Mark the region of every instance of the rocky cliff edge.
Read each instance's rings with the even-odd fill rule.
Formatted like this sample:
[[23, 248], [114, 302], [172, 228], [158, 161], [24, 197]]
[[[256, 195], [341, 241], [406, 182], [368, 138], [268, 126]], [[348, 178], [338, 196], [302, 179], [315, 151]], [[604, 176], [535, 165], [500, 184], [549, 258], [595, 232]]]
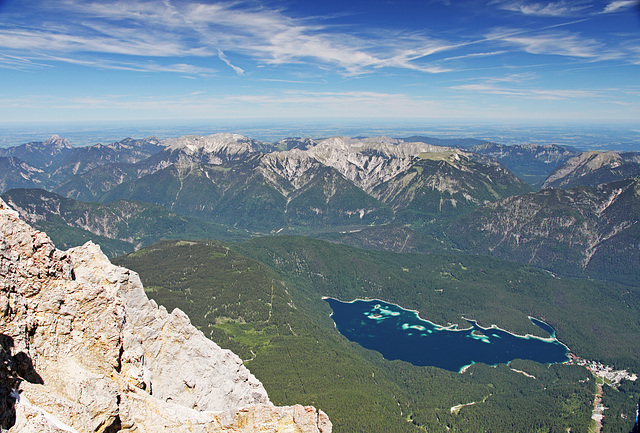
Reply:
[[46, 234], [36, 231], [19, 219], [19, 215], [0, 200], [0, 427], [11, 432], [242, 432], [331, 432], [331, 422], [322, 411], [303, 406], [277, 407], [271, 404], [263, 386], [244, 366], [238, 356], [209, 340], [191, 324], [187, 316], [177, 309], [170, 313], [146, 297], [136, 272], [112, 265], [95, 244], [89, 243], [64, 252], [56, 249]]

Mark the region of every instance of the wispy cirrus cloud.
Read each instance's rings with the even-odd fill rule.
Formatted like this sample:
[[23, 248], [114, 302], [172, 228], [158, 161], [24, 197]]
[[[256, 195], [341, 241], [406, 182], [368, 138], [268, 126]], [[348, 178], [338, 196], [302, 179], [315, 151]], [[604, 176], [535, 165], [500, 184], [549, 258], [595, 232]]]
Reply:
[[494, 4], [501, 9], [520, 13], [524, 15], [544, 16], [555, 17], [572, 16], [589, 8], [590, 4], [584, 1], [564, 1], [541, 3], [535, 3], [519, 0], [495, 0], [489, 3]]
[[71, 57], [65, 57], [49, 55], [43, 55], [41, 58], [72, 64], [102, 69], [131, 71], [140, 72], [166, 72], [190, 75], [207, 76], [215, 75], [217, 70], [210, 68], [197, 66], [184, 63], [174, 63], [165, 65], [150, 61], [141, 61], [137, 62], [131, 61], [127, 62], [98, 59], [84, 60]]
[[19, 71], [26, 71], [31, 69], [38, 68], [49, 67], [46, 63], [36, 61], [27, 57], [3, 54], [0, 53], [0, 68], [11, 69]]
[[539, 33], [508, 29], [498, 29], [488, 34], [487, 38], [494, 41], [498, 41], [513, 46], [530, 54], [547, 55], [555, 55], [590, 60], [607, 60], [616, 59], [624, 57], [624, 53], [616, 48], [609, 48], [603, 43], [593, 38], [588, 37], [584, 37], [578, 34], [563, 32], [550, 33], [548, 32]]
[[[318, 17], [294, 18], [284, 10], [244, 1], [209, 3], [198, 3], [175, 0], [92, 1], [78, 0], [64, 0], [57, 2], [33, 0], [32, 7], [41, 21], [37, 25], [21, 23], [20, 16], [0, 22], [0, 50], [12, 55], [28, 52], [34, 62], [42, 61], [47, 54], [50, 58], [76, 59], [76, 64], [104, 68], [174, 72], [200, 76], [211, 75], [212, 70], [194, 65], [196, 57], [221, 62], [240, 76], [251, 76], [256, 67], [265, 66], [298, 65], [312, 66], [319, 71], [331, 71], [347, 76], [370, 74], [385, 68], [436, 74], [459, 70], [475, 59], [507, 53], [509, 47], [531, 54], [551, 54], [595, 61], [623, 57], [624, 52], [617, 51], [592, 38], [569, 33], [550, 33], [550, 29], [575, 24], [581, 21], [555, 23], [542, 29], [500, 29], [490, 32], [485, 38], [443, 37], [432, 36], [426, 31], [332, 26]], [[521, 0], [493, 0], [491, 4], [527, 15], [550, 16], [568, 16], [584, 10], [588, 4], [581, 0], [534, 3]], [[172, 63], [181, 67], [160, 66], [158, 61], [143, 63], [140, 58], [176, 58]], [[627, 6], [627, 1], [612, 1], [607, 7], [611, 12]], [[46, 18], [53, 12], [65, 18], [54, 22]], [[126, 56], [129, 60], [105, 60], [110, 56]], [[9, 62], [0, 63], [0, 67], [10, 67]], [[28, 62], [20, 67], [29, 68]]]
[[450, 87], [455, 90], [470, 91], [488, 94], [521, 97], [529, 99], [546, 100], [559, 100], [581, 98], [591, 99], [603, 96], [602, 92], [596, 90], [556, 89], [540, 89], [526, 88], [506, 87], [488, 83], [480, 84], [467, 84]]
[[518, 83], [527, 82], [538, 78], [537, 74], [533, 72], [524, 72], [520, 73], [515, 73], [504, 76], [499, 76], [489, 77], [485, 78], [486, 81], [492, 83], [498, 83], [498, 82], [502, 83], [506, 82], [511, 83]]
[[[304, 20], [295, 20], [278, 11], [260, 9], [238, 10], [218, 4], [216, 5], [197, 5], [184, 12], [190, 22], [197, 27], [204, 40], [217, 43], [257, 59], [262, 63], [276, 65], [290, 63], [318, 62], [323, 64], [338, 66], [351, 75], [369, 71], [374, 68], [392, 67], [436, 73], [441, 72], [442, 68], [425, 66], [418, 61], [435, 53], [453, 48], [455, 44], [426, 37], [422, 35], [395, 33], [376, 34], [372, 32], [364, 38], [353, 33], [339, 31], [315, 24], [309, 24]], [[220, 27], [228, 30], [224, 32], [217, 32]]]
[[243, 75], [245, 71], [241, 68], [232, 64], [230, 60], [227, 57], [222, 51], [222, 50], [218, 49], [218, 56], [224, 63], [235, 71], [237, 75]]
[[121, 30], [119, 36], [87, 34], [86, 29], [74, 29], [68, 33], [62, 33], [56, 29], [31, 29], [27, 30], [19, 29], [0, 29], [0, 47], [24, 51], [40, 52], [87, 53], [96, 53], [117, 54], [135, 56], [153, 56], [160, 57], [175, 56], [204, 55], [209, 54], [201, 48], [192, 48], [166, 38], [157, 38], [150, 35], [137, 35], [127, 38], [127, 31]]
[[22, 26], [0, 28], [0, 46], [8, 49], [60, 54], [147, 56], [164, 57], [217, 57], [241, 76], [247, 69], [231, 63], [225, 53], [233, 51], [242, 55], [251, 61], [267, 65], [307, 63], [336, 67], [346, 74], [362, 74], [378, 68], [399, 68], [434, 73], [442, 72], [448, 69], [427, 64], [425, 58], [444, 50], [455, 49], [457, 44], [420, 35], [396, 33], [389, 39], [372, 32], [364, 37], [354, 32], [342, 31], [311, 23], [309, 19], [293, 19], [280, 10], [243, 2], [222, 2], [213, 4], [151, 0], [141, 1], [89, 2], [77, 0], [67, 0], [57, 3], [33, 2], [43, 15], [53, 10], [65, 17], [64, 26], [42, 18], [42, 25], [29, 28]]
[[617, 12], [623, 10], [639, 5], [636, 0], [615, 0], [617, 1], [612, 1], [606, 6], [602, 12], [604, 14]]

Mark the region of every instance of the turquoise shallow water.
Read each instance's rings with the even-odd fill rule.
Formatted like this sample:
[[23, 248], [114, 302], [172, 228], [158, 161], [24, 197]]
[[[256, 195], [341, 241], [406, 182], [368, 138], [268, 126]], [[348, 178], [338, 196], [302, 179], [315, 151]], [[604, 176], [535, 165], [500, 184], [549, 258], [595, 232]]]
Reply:
[[358, 300], [351, 302], [344, 302], [330, 298], [325, 298], [333, 310], [332, 317], [339, 332], [350, 340], [358, 343], [365, 348], [378, 351], [388, 360], [400, 359], [421, 366], [434, 366], [453, 371], [459, 371], [466, 366], [475, 363], [485, 363], [491, 365], [510, 362], [515, 359], [527, 359], [542, 363], [560, 363], [568, 360], [568, 348], [557, 340], [553, 328], [537, 319], [531, 318], [532, 322], [551, 335], [547, 338], [515, 335], [496, 327], [483, 328], [474, 321], [468, 320], [471, 327], [467, 329], [457, 329], [453, 327], [443, 327], [418, 317], [417, 313], [380, 300]]

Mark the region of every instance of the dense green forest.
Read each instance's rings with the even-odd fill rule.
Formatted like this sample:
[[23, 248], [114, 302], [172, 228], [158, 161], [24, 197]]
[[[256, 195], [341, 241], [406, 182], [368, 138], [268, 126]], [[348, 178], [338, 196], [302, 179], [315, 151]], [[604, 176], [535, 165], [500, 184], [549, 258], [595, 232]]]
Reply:
[[[529, 432], [588, 431], [596, 383], [586, 368], [569, 365], [546, 365], [520, 360], [495, 367], [476, 363], [462, 374], [431, 367], [417, 367], [403, 361], [386, 361], [380, 354], [365, 349], [338, 334], [330, 317], [331, 309], [321, 296], [331, 296], [341, 299], [378, 298], [420, 311], [420, 316], [439, 324], [464, 323], [462, 316], [475, 319], [483, 326], [497, 325], [514, 333], [544, 335], [543, 331], [530, 322], [528, 315], [544, 320], [556, 329], [558, 338], [579, 356], [638, 370], [638, 355], [632, 342], [640, 335], [640, 297], [636, 288], [584, 280], [562, 280], [532, 268], [485, 257], [454, 255], [399, 254], [364, 250], [301, 237], [283, 236], [253, 239], [236, 245], [209, 241], [165, 241], [114, 261], [139, 272], [149, 296], [170, 310], [177, 307], [186, 312], [197, 327], [222, 346], [234, 350], [265, 386], [274, 404], [312, 404], [328, 412], [337, 432], [444, 432], [448, 431]], [[619, 390], [606, 390], [604, 404], [611, 402], [604, 431], [630, 431], [629, 419], [613, 413], [628, 413], [631, 396], [640, 392], [636, 383], [623, 383]]]

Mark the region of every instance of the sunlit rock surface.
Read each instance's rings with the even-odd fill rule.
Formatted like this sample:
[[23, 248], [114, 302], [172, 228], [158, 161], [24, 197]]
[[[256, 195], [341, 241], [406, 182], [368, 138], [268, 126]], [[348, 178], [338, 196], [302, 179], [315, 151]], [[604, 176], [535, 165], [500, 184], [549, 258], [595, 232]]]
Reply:
[[0, 426], [12, 432], [246, 432], [252, 431], [305, 432], [331, 432], [331, 423], [326, 415], [312, 407], [275, 407], [270, 403], [264, 387], [245, 367], [236, 355], [205, 338], [179, 309], [170, 313], [147, 298], [136, 273], [110, 264], [97, 245], [89, 243], [65, 252], [57, 250], [44, 233], [36, 231], [19, 219], [18, 214], [0, 200], [0, 339], [2, 353]]

